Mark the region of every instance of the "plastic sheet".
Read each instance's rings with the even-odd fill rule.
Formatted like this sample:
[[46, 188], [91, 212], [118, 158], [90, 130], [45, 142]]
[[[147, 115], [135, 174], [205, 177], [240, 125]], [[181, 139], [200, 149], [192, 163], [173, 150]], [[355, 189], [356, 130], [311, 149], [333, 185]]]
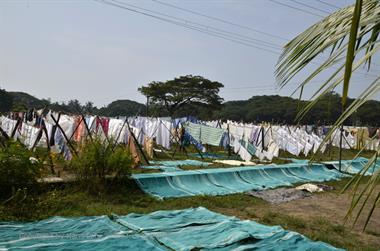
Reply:
[[181, 197], [185, 196], [204, 195], [220, 195], [244, 192], [251, 190], [261, 190], [283, 186], [290, 186], [297, 183], [316, 182], [321, 182], [331, 180], [337, 180], [345, 176], [337, 171], [328, 169], [323, 165], [317, 164], [310, 166], [299, 164], [288, 164], [284, 165], [274, 165], [264, 166], [244, 167], [213, 169], [196, 170], [167, 173], [137, 174], [132, 176], [143, 191], [159, 198]]
[[8, 222], [0, 223], [0, 250], [95, 250], [99, 251], [110, 250], [214, 250], [339, 250], [328, 244], [317, 241], [312, 241], [306, 237], [295, 232], [285, 230], [279, 226], [267, 226], [246, 220], [242, 221], [235, 217], [230, 217], [210, 211], [203, 207], [169, 211], [159, 211], [148, 214], [130, 214], [126, 216], [119, 216], [115, 215], [111, 218], [107, 216], [70, 218], [56, 217], [41, 221], [28, 223]]
[[[360, 172], [368, 162], [368, 159], [361, 157], [360, 157], [353, 160], [342, 160], [341, 163], [341, 168], [342, 172], [348, 173], [351, 174], [356, 174]], [[365, 174], [366, 176], [370, 176], [375, 172], [380, 169], [380, 164], [378, 160], [377, 162], [370, 167]], [[337, 170], [339, 170], [339, 161], [329, 161], [325, 162], [322, 162], [327, 165], [332, 166]]]

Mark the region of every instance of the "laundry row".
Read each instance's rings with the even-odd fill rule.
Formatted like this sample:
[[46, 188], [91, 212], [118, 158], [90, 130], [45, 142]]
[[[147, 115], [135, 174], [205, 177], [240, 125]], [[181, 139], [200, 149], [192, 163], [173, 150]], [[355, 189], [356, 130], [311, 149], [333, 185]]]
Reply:
[[[200, 121], [193, 117], [175, 118], [125, 117], [111, 118], [88, 115], [84, 116], [60, 114], [50, 111], [44, 114], [40, 111], [32, 113], [12, 113], [7, 116], [0, 116], [0, 126], [5, 133], [23, 143], [29, 150], [37, 146], [49, 146], [54, 150], [63, 154], [67, 160], [73, 155], [69, 146], [69, 141], [81, 142], [91, 136], [95, 136], [105, 140], [125, 144], [130, 146], [139, 163], [139, 158], [134, 141], [140, 145], [149, 157], [153, 159], [153, 146], [158, 145], [166, 149], [170, 149], [172, 142], [184, 145], [192, 144], [202, 152], [206, 152], [208, 146], [217, 146], [231, 149], [245, 161], [249, 162], [253, 158], [271, 161], [274, 157], [278, 157], [280, 150], [288, 152], [296, 156], [302, 155], [306, 157], [320, 150], [323, 154], [327, 145], [321, 144], [330, 127], [274, 125], [267, 123], [257, 124], [228, 121], [224, 122], [218, 121]], [[344, 127], [342, 147], [346, 149], [364, 147], [370, 150], [378, 149], [380, 131], [374, 128], [358, 127]], [[330, 142], [334, 146], [340, 147], [340, 131], [336, 129]]]

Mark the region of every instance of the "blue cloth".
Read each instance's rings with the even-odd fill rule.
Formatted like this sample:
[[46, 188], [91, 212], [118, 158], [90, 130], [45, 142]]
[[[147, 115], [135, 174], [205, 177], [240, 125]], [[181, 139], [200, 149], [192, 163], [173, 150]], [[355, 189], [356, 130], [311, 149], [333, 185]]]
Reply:
[[198, 119], [195, 117], [192, 116], [188, 116], [186, 117], [173, 119], [173, 127], [176, 128], [181, 124], [184, 123], [188, 121], [194, 123], [198, 123]]
[[184, 134], [184, 143], [185, 145], [192, 144], [198, 149], [198, 150], [203, 151], [204, 147], [204, 146], [192, 137], [189, 133], [185, 131]]
[[311, 166], [300, 164], [288, 164], [284, 165], [277, 165], [245, 167], [194, 170], [171, 173], [137, 174], [131, 175], [142, 190], [158, 198], [165, 198], [189, 196], [202, 195], [220, 195], [238, 193], [251, 190], [261, 190], [283, 186], [291, 186], [292, 184], [310, 182], [321, 182], [331, 180], [337, 180], [348, 175], [342, 174], [335, 170], [330, 170], [323, 165], [315, 164]]
[[202, 207], [180, 210], [158, 211], [148, 214], [137, 214], [133, 213], [125, 216], [108, 216], [68, 218], [56, 217], [36, 222], [25, 223], [15, 222], [0, 222], [0, 250], [94, 250], [98, 251], [113, 250], [140, 250], [144, 251], [163, 250], [264, 250], [341, 250], [323, 242], [313, 241], [298, 233], [285, 230], [279, 226], [267, 226], [252, 221], [244, 220], [212, 212]]

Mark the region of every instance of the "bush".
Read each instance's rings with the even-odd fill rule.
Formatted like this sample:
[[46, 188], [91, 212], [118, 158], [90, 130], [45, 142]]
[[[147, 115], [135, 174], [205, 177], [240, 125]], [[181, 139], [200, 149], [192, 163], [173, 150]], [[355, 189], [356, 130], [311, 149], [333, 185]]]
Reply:
[[6, 147], [0, 148], [0, 198], [6, 198], [14, 194], [20, 190], [28, 190], [32, 189], [37, 183], [37, 179], [41, 176], [42, 170], [42, 163], [33, 157], [33, 152], [28, 150], [18, 142], [9, 142]]
[[103, 187], [107, 182], [107, 178], [110, 180], [114, 180], [120, 178], [129, 176], [132, 162], [131, 155], [126, 149], [121, 146], [116, 146], [113, 150], [113, 142], [103, 141], [99, 139], [94, 139], [91, 143], [91, 141], [84, 143], [78, 155], [73, 157], [70, 164], [77, 177], [85, 186], [91, 190], [96, 191]]

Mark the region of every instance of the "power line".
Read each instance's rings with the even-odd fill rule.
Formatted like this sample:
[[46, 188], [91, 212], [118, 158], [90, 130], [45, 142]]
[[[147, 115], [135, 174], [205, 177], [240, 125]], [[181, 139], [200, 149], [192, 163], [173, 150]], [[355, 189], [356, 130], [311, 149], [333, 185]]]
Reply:
[[110, 0], [112, 1], [124, 4], [124, 5], [131, 6], [131, 7], [146, 11], [156, 14], [171, 18], [177, 20], [187, 23], [189, 23], [204, 27], [208, 30], [216, 30], [214, 31], [225, 33], [230, 35], [240, 37], [237, 39], [241, 39], [247, 41], [247, 39], [253, 41], [253, 43], [261, 43], [261, 45], [272, 47], [276, 47], [274, 49], [282, 48], [282, 46], [278, 44], [269, 42], [264, 40], [254, 38], [234, 32], [229, 31], [213, 27], [213, 26], [206, 25], [192, 21], [187, 19], [181, 18], [176, 17], [172, 15], [168, 15], [160, 12], [154, 11], [134, 5], [123, 2], [118, 1], [114, 0]]
[[[250, 43], [241, 39], [241, 38], [232, 37], [228, 35], [213, 31], [210, 26], [205, 26], [211, 29], [204, 29], [199, 27], [188, 25], [190, 24], [180, 22], [148, 13], [131, 8], [126, 6], [132, 6], [128, 4], [114, 0], [94, 0], [94, 1], [108, 5], [109, 5], [133, 12], [139, 14], [146, 16], [176, 25], [182, 27], [193, 30], [212, 36], [220, 38], [225, 40], [243, 45], [265, 51], [276, 55], [280, 55], [280, 51], [275, 51], [265, 48], [259, 47], [262, 46], [271, 46], [269, 45], [265, 45], [261, 44], [259, 46], [253, 45], [253, 41]], [[164, 14], [160, 14], [162, 15], [173, 18], [171, 19], [184, 20], [174, 17]], [[367, 76], [371, 76], [371, 74], [359, 72], [355, 72], [359, 74], [363, 74]], [[143, 8], [137, 7], [138, 8], [153, 13], [153, 11], [148, 10]], [[309, 62], [313, 64], [319, 64], [316, 62]], [[194, 22], [187, 20], [190, 23], [194, 23]], [[262, 43], [265, 43], [265, 41], [261, 40]], [[160, 13], [158, 12], [154, 12], [155, 13]], [[200, 25], [203, 26], [205, 25]]]
[[[113, 6], [139, 14], [163, 21], [169, 23], [182, 27], [192, 30], [193, 30], [212, 36], [216, 37], [243, 45], [261, 50], [272, 53], [276, 55], [280, 55], [278, 51], [274, 51], [269, 49], [254, 45], [253, 44], [246, 41], [242, 41], [241, 39], [234, 38], [230, 36], [221, 34], [214, 31], [205, 29], [198, 27], [193, 26], [183, 23], [175, 21], [155, 15], [151, 14], [141, 11], [124, 6], [123, 3], [120, 3], [116, 1], [111, 1], [113, 2], [102, 0], [93, 0], [95, 1], [104, 4]], [[269, 46], [267, 45], [263, 45], [259, 44], [262, 46]]]
[[207, 15], [202, 13], [191, 10], [181, 7], [171, 4], [167, 3], [157, 0], [151, 0], [159, 4], [163, 5], [180, 10], [186, 12], [190, 13], [207, 18], [212, 20], [217, 21], [234, 26], [244, 29], [250, 30], [267, 36], [279, 39], [288, 41], [289, 39], [262, 31], [257, 29], [251, 28], [251, 27], [239, 24], [229, 21], [216, 17]]
[[309, 14], [315, 16], [319, 17], [324, 18], [324, 16], [318, 14], [301, 8], [296, 7], [291, 5], [276, 1], [277, 0], [267, 0], [270, 1], [276, 4], [287, 7], [293, 9]]
[[[178, 5], [171, 4], [157, 0], [152, 0], [153, 2], [176, 9], [193, 14], [199, 16], [207, 18], [213, 20], [232, 25], [241, 28], [254, 31], [271, 37], [281, 39], [287, 41], [291, 40], [290, 39], [272, 34], [267, 32], [265, 32], [246, 26], [236, 23], [224, 20], [224, 19], [218, 17], [212, 16], [192, 10], [178, 6]], [[316, 9], [317, 10], [322, 11], [328, 14], [332, 14], [324, 10], [316, 8], [313, 6], [308, 5], [303, 3], [296, 0], [290, 0], [292, 1], [305, 6]], [[278, 46], [282, 49], [282, 45], [277, 45], [272, 43], [272, 45], [277, 46]], [[372, 64], [376, 66], [376, 65], [377, 64], [373, 63]]]
[[[109, 1], [101, 0], [103, 1], [94, 0], [101, 3], [108, 4], [131, 11], [136, 12], [136, 9], [142, 10], [144, 11], [137, 11], [137, 13], [142, 14], [147, 14], [147, 16], [154, 18], [177, 25], [190, 29], [195, 30], [207, 34], [211, 34], [218, 37], [230, 40], [234, 40], [235, 42], [253, 44], [261, 47], [253, 46], [254, 48], [262, 49], [261, 45], [275, 50], [281, 50], [281, 45], [254, 38], [225, 30], [202, 24], [194, 22], [193, 21], [165, 14], [160, 12], [154, 11], [137, 6], [133, 5], [127, 3], [114, 0]], [[153, 14], [146, 13], [148, 12], [153, 13]], [[178, 21], [173, 21], [172, 19], [176, 20]], [[163, 16], [167, 18], [163, 18]]]
[[313, 6], [308, 4], [306, 4], [302, 2], [300, 2], [296, 0], [291, 0], [291, 1], [303, 6], [308, 7], [308, 8], [322, 12], [326, 14], [332, 14], [329, 12], [324, 10]]
[[341, 7], [337, 6], [327, 2], [320, 0], [314, 0], [316, 1], [331, 7], [337, 9], [341, 9]]

